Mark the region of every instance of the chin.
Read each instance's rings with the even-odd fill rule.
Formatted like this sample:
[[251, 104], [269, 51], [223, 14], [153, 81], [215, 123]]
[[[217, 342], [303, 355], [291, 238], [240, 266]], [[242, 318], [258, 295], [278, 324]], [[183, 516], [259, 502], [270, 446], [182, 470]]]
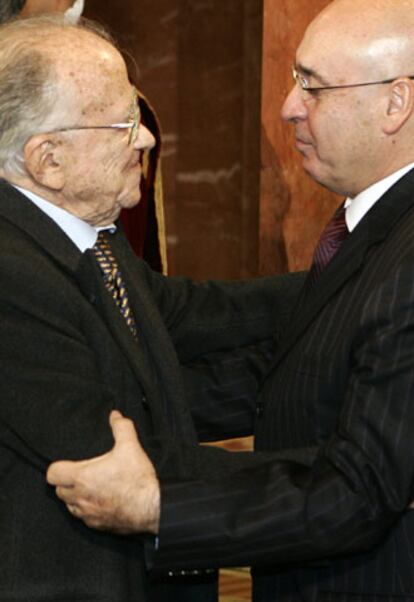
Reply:
[[134, 194], [131, 194], [125, 197], [120, 203], [123, 209], [130, 209], [138, 205], [141, 199], [141, 194], [138, 186], [138, 195], [135, 189]]
[[335, 194], [342, 196], [349, 196], [345, 189], [336, 182], [326, 176], [316, 174], [309, 171], [305, 169], [306, 173], [318, 184], [329, 191]]
[[303, 164], [303, 168], [307, 175], [313, 180], [322, 186], [330, 190], [332, 190], [331, 186], [332, 182], [332, 178], [327, 174], [325, 173], [315, 165], [313, 161], [307, 161], [305, 157]]
[[128, 179], [125, 183], [125, 187], [121, 194], [119, 198], [119, 203], [121, 207], [126, 209], [131, 208], [135, 206], [140, 202], [141, 198], [141, 189], [140, 185], [141, 181], [141, 169], [131, 175], [134, 175]]
[[312, 165], [310, 161], [306, 161], [306, 157], [302, 164], [305, 173], [315, 181], [323, 185], [323, 183], [321, 180], [321, 175], [317, 173], [317, 171]]

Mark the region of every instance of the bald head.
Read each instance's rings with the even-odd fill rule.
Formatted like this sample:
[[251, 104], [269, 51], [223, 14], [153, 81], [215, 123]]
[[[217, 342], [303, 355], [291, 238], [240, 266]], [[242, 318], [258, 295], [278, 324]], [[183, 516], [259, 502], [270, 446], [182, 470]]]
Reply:
[[296, 53], [296, 69], [304, 89], [296, 85], [287, 98], [282, 109], [283, 118], [294, 123], [298, 149], [304, 156], [303, 167], [315, 180], [341, 195], [354, 196], [371, 185], [414, 161], [414, 82], [411, 78], [414, 74], [414, 0], [350, 0], [334, 0], [310, 24]]
[[334, 46], [341, 49], [341, 53], [345, 60], [350, 61], [361, 73], [376, 79], [384, 79], [401, 75], [409, 75], [414, 74], [414, 0], [363, 0], [334, 0], [318, 16], [309, 26], [305, 38], [317, 37], [320, 43], [330, 48]]

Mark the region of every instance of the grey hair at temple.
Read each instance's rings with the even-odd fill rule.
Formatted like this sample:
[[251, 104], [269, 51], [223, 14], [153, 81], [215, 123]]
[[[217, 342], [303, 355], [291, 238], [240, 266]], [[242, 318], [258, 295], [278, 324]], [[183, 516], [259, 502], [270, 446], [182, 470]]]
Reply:
[[46, 37], [58, 34], [69, 29], [86, 30], [113, 43], [109, 35], [99, 25], [83, 20], [80, 24], [72, 25], [65, 23], [62, 15], [37, 17], [26, 19], [17, 19], [0, 26], [0, 169], [4, 174], [25, 173], [24, 160], [24, 147], [29, 138], [38, 133], [47, 132], [70, 124], [62, 123], [62, 108], [59, 102], [63, 96], [63, 90], [59, 88], [60, 78], [56, 72], [51, 55], [41, 49]]

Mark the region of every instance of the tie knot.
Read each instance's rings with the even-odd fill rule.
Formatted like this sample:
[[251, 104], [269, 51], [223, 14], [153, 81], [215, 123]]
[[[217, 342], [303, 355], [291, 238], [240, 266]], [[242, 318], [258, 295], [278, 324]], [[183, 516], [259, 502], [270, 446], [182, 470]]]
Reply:
[[130, 307], [127, 290], [118, 263], [113, 254], [106, 231], [100, 231], [95, 244], [92, 249], [103, 276], [103, 280], [106, 288], [114, 300], [125, 320], [134, 338], [137, 338], [137, 330], [134, 317]]
[[320, 237], [318, 244], [316, 248], [310, 273], [311, 284], [313, 285], [323, 270], [332, 259], [349, 233], [345, 218], [346, 208], [342, 204], [336, 211]]
[[345, 207], [341, 206], [334, 214], [331, 220], [326, 227], [321, 236], [316, 249], [314, 259], [324, 262], [323, 268], [330, 261], [348, 234], [348, 230], [345, 218]]
[[111, 252], [110, 244], [105, 230], [100, 230], [102, 231], [99, 231], [97, 239], [93, 247], [93, 250], [97, 249], [98, 250], [104, 252]]
[[99, 231], [97, 239], [92, 249], [105, 278], [115, 278], [118, 270], [118, 266], [115, 258], [113, 254], [105, 231]]
[[344, 205], [341, 205], [335, 212], [330, 221], [327, 225], [321, 236], [320, 240], [330, 237], [331, 238], [336, 238], [344, 234], [348, 233], [348, 230], [345, 217], [346, 213], [346, 209]]

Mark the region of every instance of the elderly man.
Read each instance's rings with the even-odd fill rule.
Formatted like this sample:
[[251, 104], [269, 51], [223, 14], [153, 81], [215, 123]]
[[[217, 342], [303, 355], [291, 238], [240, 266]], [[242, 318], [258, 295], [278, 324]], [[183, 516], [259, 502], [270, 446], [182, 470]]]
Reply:
[[[156, 138], [156, 145], [143, 159], [144, 168], [141, 180], [141, 201], [132, 211], [122, 212], [121, 217], [126, 234], [134, 250], [139, 256], [144, 258], [153, 269], [166, 273], [167, 269], [166, 243], [164, 233], [164, 217], [162, 191], [160, 171], [160, 150], [161, 146], [160, 131], [157, 117], [146, 98], [140, 94], [139, 99], [142, 121]], [[0, 24], [18, 16], [29, 17], [46, 13], [61, 13], [67, 23], [77, 23], [82, 15], [85, 4], [85, 0], [2, 0], [0, 4]]]
[[[114, 443], [106, 418], [113, 408], [119, 409], [138, 425], [145, 446], [162, 476], [190, 479], [201, 472], [215, 470], [216, 449], [201, 455], [185, 396], [178, 357], [187, 361], [202, 353], [251, 342], [266, 335], [285, 309], [278, 282], [263, 279], [253, 283], [207, 283], [199, 286], [183, 279], [170, 279], [149, 270], [144, 262], [136, 258], [116, 222], [121, 209], [135, 206], [140, 197], [141, 153], [154, 144], [154, 138], [140, 121], [135, 88], [130, 84], [122, 57], [104, 35], [85, 26], [68, 25], [59, 16], [14, 21], [0, 27], [0, 231], [0, 399], [0, 600], [41, 602], [46, 600], [135, 602], [150, 599], [145, 538], [126, 538], [92, 531], [68, 515], [43, 476], [49, 463], [62, 457], [77, 459], [102, 453]], [[154, 551], [151, 537], [147, 552]]]
[[[298, 49], [294, 66], [295, 83], [283, 106], [282, 117], [294, 126], [297, 146], [307, 173], [322, 185], [347, 197], [320, 240], [308, 279], [259, 398], [256, 438], [257, 449], [268, 453], [259, 458], [256, 469], [235, 470], [234, 474], [174, 483], [161, 478], [161, 515], [157, 501], [159, 487], [153, 469], [141, 453], [131, 424], [115, 413], [111, 419], [117, 442], [112, 452], [97, 461], [52, 465], [48, 477], [74, 514], [93, 526], [127, 532], [145, 530], [159, 533], [158, 566], [173, 561], [176, 565], [255, 564], [254, 600], [268, 601], [368, 601], [414, 600], [414, 513], [408, 507], [414, 493], [413, 419], [414, 415], [414, 0], [335, 0], [310, 24]], [[100, 480], [107, 474], [118, 475], [106, 492], [100, 490]], [[126, 446], [136, 449], [134, 463], [127, 467], [124, 459]]]

